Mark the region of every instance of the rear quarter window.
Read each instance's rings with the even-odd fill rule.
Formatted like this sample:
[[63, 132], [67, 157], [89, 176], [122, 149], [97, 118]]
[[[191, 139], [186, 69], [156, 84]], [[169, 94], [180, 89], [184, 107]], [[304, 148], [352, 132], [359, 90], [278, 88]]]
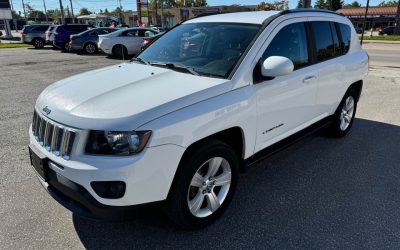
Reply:
[[344, 54], [345, 54], [349, 51], [351, 40], [351, 30], [350, 26], [342, 23], [339, 23], [338, 26], [340, 31], [341, 39], [342, 42], [341, 45], [343, 53]]

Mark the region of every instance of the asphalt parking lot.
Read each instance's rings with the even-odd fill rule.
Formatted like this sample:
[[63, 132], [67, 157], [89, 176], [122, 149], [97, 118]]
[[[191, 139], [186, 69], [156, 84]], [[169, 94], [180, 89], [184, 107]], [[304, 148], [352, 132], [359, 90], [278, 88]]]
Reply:
[[36, 98], [45, 87], [56, 81], [72, 75], [105, 66], [119, 63], [122, 61], [101, 56], [90, 56], [61, 53], [48, 48], [43, 50], [25, 49], [0, 49], [0, 249], [64, 249], [68, 248], [111, 249], [127, 248], [134, 249], [222, 249], [245, 248], [263, 249], [270, 248], [280, 249], [293, 248], [319, 249], [323, 248], [400, 249], [400, 64], [400, 44], [370, 44], [364, 45], [371, 57], [371, 68], [368, 85], [359, 104], [357, 118], [351, 132], [345, 139], [331, 139], [318, 132], [259, 163], [241, 176], [238, 190], [230, 207], [222, 218], [213, 225], [201, 231], [183, 232], [172, 226], [158, 210], [142, 211], [133, 221], [116, 223], [94, 221], [76, 216], [51, 199], [40, 185], [30, 166], [27, 147], [28, 143], [28, 128], [31, 121], [33, 108]]

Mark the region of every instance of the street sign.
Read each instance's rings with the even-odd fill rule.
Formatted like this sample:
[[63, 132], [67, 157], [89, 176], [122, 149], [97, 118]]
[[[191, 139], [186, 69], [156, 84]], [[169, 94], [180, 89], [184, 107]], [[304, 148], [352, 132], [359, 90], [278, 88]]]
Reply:
[[12, 20], [12, 14], [10, 9], [0, 9], [0, 20]]

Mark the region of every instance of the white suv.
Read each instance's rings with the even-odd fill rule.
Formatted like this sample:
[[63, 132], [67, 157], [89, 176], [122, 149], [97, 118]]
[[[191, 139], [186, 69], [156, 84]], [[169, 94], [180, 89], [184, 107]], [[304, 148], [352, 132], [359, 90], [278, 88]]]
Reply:
[[336, 13], [320, 10], [300, 9], [281, 12], [247, 12], [206, 16], [189, 20], [167, 32], [130, 62], [100, 69], [68, 78], [51, 85], [42, 92], [36, 103], [30, 135], [30, 158], [41, 183], [54, 198], [74, 212], [89, 217], [123, 219], [135, 213], [132, 209], [138, 205], [159, 203], [173, 221], [185, 228], [199, 228], [209, 224], [222, 214], [233, 197], [240, 171], [288, 142], [324, 125], [333, 136], [345, 136], [351, 127], [368, 69], [368, 54], [361, 48], [356, 32], [348, 19]]

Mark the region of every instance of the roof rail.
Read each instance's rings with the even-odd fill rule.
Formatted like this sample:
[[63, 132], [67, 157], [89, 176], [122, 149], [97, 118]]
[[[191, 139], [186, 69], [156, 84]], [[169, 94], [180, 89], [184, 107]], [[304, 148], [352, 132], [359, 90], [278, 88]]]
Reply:
[[341, 13], [337, 13], [337, 12], [325, 9], [307, 8], [299, 8], [295, 9], [287, 10], [281, 12], [282, 15], [293, 13], [309, 12], [318, 13], [325, 13], [334, 14], [342, 16], [345, 16]]
[[202, 13], [195, 16], [186, 20], [186, 21], [202, 17], [210, 16], [214, 15], [223, 14], [232, 13], [230, 12], [225, 12], [223, 13], [219, 12], [216, 12], [212, 13]]

